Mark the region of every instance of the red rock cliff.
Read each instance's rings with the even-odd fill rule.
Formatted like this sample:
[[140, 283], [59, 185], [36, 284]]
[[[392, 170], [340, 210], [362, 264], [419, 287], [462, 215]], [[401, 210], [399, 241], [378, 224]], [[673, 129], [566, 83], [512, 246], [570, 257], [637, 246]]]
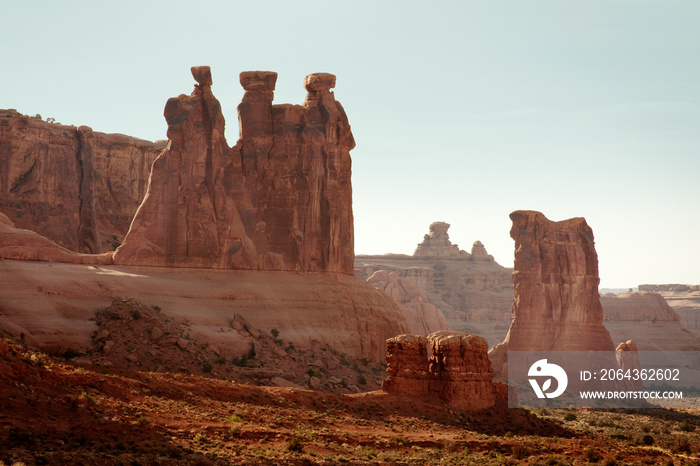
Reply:
[[346, 115], [330, 90], [335, 84], [335, 76], [323, 73], [306, 76], [305, 84], [308, 94], [303, 105], [272, 105], [276, 72], [243, 72], [239, 78], [246, 92], [239, 107], [240, 140], [230, 149], [224, 137], [224, 120], [219, 102], [211, 92], [212, 79], [209, 67], [193, 67], [192, 73], [198, 83], [190, 96], [183, 95], [169, 100], [165, 109], [170, 146], [154, 163], [148, 192], [135, 217], [128, 235], [114, 257], [116, 264], [205, 267], [247, 269], [353, 272], [354, 253], [350, 151], [355, 145]]
[[163, 147], [165, 143], [154, 143], [119, 134], [107, 134], [93, 131], [87, 126], [76, 127], [45, 122], [38, 118], [24, 116], [13, 110], [0, 110], [0, 209], [17, 227], [34, 231], [71, 250], [84, 253], [97, 253], [114, 250], [114, 244], [122, 240], [127, 232], [132, 218], [146, 191], [151, 164]]

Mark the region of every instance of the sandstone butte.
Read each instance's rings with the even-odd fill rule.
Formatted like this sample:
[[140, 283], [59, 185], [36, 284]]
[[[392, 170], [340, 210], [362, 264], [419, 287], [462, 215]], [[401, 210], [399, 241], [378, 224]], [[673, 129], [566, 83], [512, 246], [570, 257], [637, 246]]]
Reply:
[[417, 335], [401, 335], [387, 340], [387, 376], [381, 388], [388, 393], [418, 397], [432, 397], [440, 399], [455, 408], [470, 411], [489, 409], [498, 403], [506, 403], [508, 395], [507, 385], [493, 382], [493, 372], [488, 355], [488, 345], [485, 339], [478, 336], [447, 331], [440, 331], [426, 337]]
[[212, 79], [209, 67], [194, 67], [191, 72], [198, 83], [190, 96], [181, 95], [168, 101], [164, 112], [168, 127], [169, 147], [154, 161], [147, 193], [135, 216], [128, 234], [114, 256], [114, 264], [170, 266], [353, 273], [354, 253], [350, 151], [355, 144], [345, 112], [330, 90], [335, 84], [335, 75], [320, 73], [307, 76], [304, 83], [308, 94], [303, 105], [272, 105], [277, 74], [272, 72], [243, 72], [239, 78], [245, 92], [239, 108], [240, 138], [235, 146], [229, 148], [224, 136], [224, 120], [220, 104], [211, 91]]
[[592, 231], [583, 218], [574, 218], [558, 222], [550, 221], [542, 213], [531, 211], [515, 211], [509, 215], [513, 223], [510, 233], [515, 242], [515, 257], [513, 277], [514, 293], [511, 325], [504, 341], [492, 348], [489, 352], [496, 374], [507, 374], [507, 351], [615, 351], [612, 339], [603, 324], [603, 312], [598, 293], [598, 260]]
[[107, 134], [93, 131], [87, 126], [66, 126], [23, 115], [11, 109], [0, 111], [0, 209], [18, 229], [31, 230], [74, 252], [96, 254], [111, 251], [122, 241], [128, 230], [134, 213], [145, 195], [152, 162], [166, 146], [166, 141], [151, 142], [119, 134]]
[[[285, 340], [304, 346], [318, 340], [352, 356], [383, 360], [385, 339], [408, 331], [405, 317], [394, 301], [353, 276], [353, 229], [350, 151], [355, 144], [345, 112], [332, 93], [336, 76], [324, 73], [308, 75], [303, 82], [308, 94], [303, 105], [272, 105], [276, 72], [242, 72], [239, 78], [245, 92], [239, 108], [240, 138], [234, 147], [227, 146], [220, 103], [213, 95], [210, 67], [194, 67], [191, 72], [197, 83], [192, 94], [169, 99], [163, 111], [168, 125], [168, 145], [154, 161], [145, 193], [119, 249], [101, 255], [73, 253], [47, 239], [13, 226], [13, 217], [22, 217], [22, 204], [15, 215], [2, 218], [0, 258], [61, 261], [84, 265], [0, 261], [2, 326], [15, 334], [24, 333], [30, 343], [45, 347], [60, 345], [79, 351], [89, 344], [94, 325], [89, 319], [116, 296], [128, 296], [159, 307], [198, 335], [198, 340], [235, 352], [252, 344], [226, 330], [237, 313], [262, 333], [276, 327]], [[54, 200], [82, 196], [89, 184], [95, 205], [103, 205], [105, 183], [94, 183], [98, 177], [113, 178], [108, 173], [92, 172], [92, 184], [85, 183], [85, 173], [77, 189], [72, 178], [50, 177], [37, 181], [56, 162], [58, 173], [78, 171], [84, 147], [54, 156], [49, 143], [57, 137], [53, 131], [76, 133], [81, 141], [96, 137], [87, 128], [73, 129], [21, 118], [2, 125], [38, 126], [35, 138], [45, 138], [46, 148], [22, 153], [14, 142], [3, 145], [3, 165], [30, 167], [13, 169], [13, 182], [4, 179], [2, 193], [23, 192], [39, 211]], [[71, 212], [58, 211], [48, 220], [84, 229], [81, 200]], [[64, 235], [73, 238], [73, 246], [84, 243], [74, 227]], [[31, 198], [32, 185], [47, 195]], [[114, 178], [142, 176], [126, 170]]]

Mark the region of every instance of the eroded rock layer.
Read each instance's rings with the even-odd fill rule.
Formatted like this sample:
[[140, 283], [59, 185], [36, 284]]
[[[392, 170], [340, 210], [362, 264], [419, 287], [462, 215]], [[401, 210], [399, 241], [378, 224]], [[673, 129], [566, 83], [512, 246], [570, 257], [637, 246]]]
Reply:
[[517, 211], [510, 214], [513, 224], [510, 233], [515, 242], [515, 257], [513, 277], [514, 291], [511, 325], [505, 340], [491, 350], [492, 361], [498, 373], [506, 361], [507, 351], [587, 351], [592, 350], [613, 351], [614, 347], [610, 336], [603, 324], [603, 312], [598, 293], [598, 260], [592, 231], [583, 218], [575, 218], [558, 222], [551, 221], [537, 211]]
[[76, 252], [96, 254], [113, 250], [126, 235], [133, 216], [145, 194], [152, 162], [165, 146], [165, 142], [155, 143], [119, 134], [107, 134], [93, 131], [87, 126], [76, 127], [50, 123], [39, 118], [24, 116], [14, 110], [0, 110], [0, 209], [18, 228], [32, 230], [64, 247]]
[[192, 72], [198, 83], [190, 96], [183, 95], [169, 100], [164, 111], [171, 147], [160, 155], [154, 164], [147, 195], [137, 213], [124, 243], [115, 254], [115, 263], [130, 265], [184, 266], [244, 269], [353, 272], [354, 253], [350, 151], [354, 142], [345, 112], [330, 90], [335, 84], [335, 76], [324, 73], [308, 75], [304, 82], [308, 95], [303, 105], [272, 105], [277, 74], [272, 72], [245, 72], [239, 77], [245, 92], [239, 108], [240, 140], [230, 149], [224, 137], [224, 120], [220, 104], [211, 91], [212, 78], [209, 67], [193, 67]]

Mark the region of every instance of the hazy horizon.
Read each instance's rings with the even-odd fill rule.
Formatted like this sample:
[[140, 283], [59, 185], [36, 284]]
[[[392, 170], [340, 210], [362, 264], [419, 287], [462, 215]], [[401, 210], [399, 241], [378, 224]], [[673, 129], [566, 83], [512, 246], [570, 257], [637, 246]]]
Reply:
[[197, 3], [120, 1], [118, 8], [98, 2], [0, 2], [5, 24], [2, 30], [4, 72], [0, 78], [0, 107], [55, 118], [58, 122], [153, 140], [165, 139], [166, 125], [161, 113], [168, 98], [192, 91], [191, 65], [211, 65], [215, 93], [226, 117], [228, 144], [235, 145], [238, 130], [236, 108], [244, 92], [237, 81], [239, 72], [258, 69], [279, 72], [274, 103], [303, 103], [303, 77], [316, 71], [336, 74], [335, 96], [346, 110], [358, 146], [352, 151], [356, 254], [412, 253], [433, 221], [448, 221], [451, 241], [467, 251], [479, 239], [500, 265], [512, 268], [513, 250], [508, 214], [515, 210], [538, 210], [554, 221], [584, 216], [595, 234], [602, 288], [629, 288], [645, 283], [700, 284], [699, 216], [692, 206], [700, 199], [700, 24], [700, 3], [691, 1], [601, 0], [493, 2], [453, 0], [431, 4], [420, 2], [357, 2], [335, 5], [315, 1], [250, 3], [207, 1]]

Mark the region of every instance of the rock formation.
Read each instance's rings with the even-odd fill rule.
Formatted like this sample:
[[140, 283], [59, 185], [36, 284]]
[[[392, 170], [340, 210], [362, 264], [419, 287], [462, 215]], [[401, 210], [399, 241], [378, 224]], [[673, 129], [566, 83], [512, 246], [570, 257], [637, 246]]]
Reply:
[[513, 223], [510, 233], [515, 242], [515, 265], [513, 275], [514, 295], [511, 326], [504, 341], [492, 349], [490, 353], [492, 362], [497, 373], [505, 372], [507, 351], [613, 351], [614, 347], [610, 336], [603, 324], [603, 312], [598, 293], [598, 262], [592, 230], [583, 218], [575, 218], [558, 222], [549, 221], [542, 213], [531, 211], [514, 211], [510, 216]]
[[666, 284], [661, 285], [639, 285], [639, 291], [655, 292], [661, 294], [672, 308], [680, 315], [682, 324], [696, 334], [700, 336], [700, 285]]
[[[641, 364], [639, 360], [637, 346], [634, 340], [628, 340], [620, 343], [616, 348], [616, 360], [619, 368], [625, 372], [629, 370], [641, 370]], [[623, 382], [624, 389], [629, 390], [643, 390], [643, 382], [641, 379], [635, 381], [631, 377], [628, 381], [624, 379], [618, 382]]]
[[416, 396], [427, 396], [439, 398], [455, 408], [470, 411], [484, 410], [494, 406], [497, 401], [505, 401], [507, 397], [507, 387], [493, 382], [493, 373], [487, 352], [488, 344], [482, 337], [445, 331], [440, 331], [426, 337], [411, 335], [401, 335], [387, 340], [387, 352], [388, 376], [381, 388], [388, 393]]
[[428, 302], [428, 298], [422, 289], [413, 281], [401, 278], [397, 273], [380, 270], [372, 274], [367, 280], [370, 285], [392, 297], [403, 311], [408, 322], [409, 331], [413, 334], [426, 336], [435, 332], [447, 329], [446, 321], [441, 311]]
[[112, 260], [112, 253], [94, 254], [84, 254], [76, 253], [60, 246], [52, 241], [30, 230], [18, 229], [6, 215], [0, 213], [0, 259], [7, 259], [60, 262], [90, 264], [109, 264]]
[[335, 84], [335, 76], [324, 73], [308, 75], [304, 82], [308, 95], [303, 105], [272, 105], [277, 74], [270, 72], [243, 72], [239, 78], [245, 92], [239, 108], [240, 140], [230, 149], [224, 137], [224, 120], [219, 102], [211, 92], [212, 79], [209, 67], [193, 67], [192, 73], [198, 83], [190, 96], [181, 95], [168, 101], [164, 111], [171, 145], [155, 160], [147, 194], [134, 219], [129, 233], [113, 259], [118, 264], [277, 270], [330, 271], [352, 274], [354, 256], [350, 152], [354, 142], [345, 112], [330, 90]]
[[634, 339], [640, 351], [700, 351], [700, 336], [684, 327], [679, 315], [667, 302], [661, 294], [650, 292], [629, 292], [616, 295], [605, 295], [600, 298], [604, 313], [604, 323], [614, 341], [622, 341]]
[[457, 259], [461, 258], [465, 259], [469, 257], [468, 253], [459, 249], [458, 245], [451, 243], [447, 232], [451, 224], [443, 222], [434, 222], [429, 227], [429, 234], [424, 235], [424, 240], [419, 244], [414, 252], [413, 256], [417, 258], [446, 258]]
[[154, 143], [119, 134], [106, 134], [92, 131], [88, 126], [75, 127], [46, 122], [38, 118], [24, 116], [13, 110], [0, 110], [0, 209], [18, 228], [32, 230], [66, 248], [76, 252], [96, 254], [113, 250], [125, 236], [134, 214], [145, 194], [152, 162], [165, 146], [165, 142]]
[[471, 256], [472, 260], [477, 261], [494, 261], [493, 256], [488, 254], [482, 242], [477, 240], [473, 244], [471, 252]]
[[458, 257], [448, 252], [456, 250], [447, 237], [448, 223], [436, 222], [431, 225], [431, 232], [417, 250], [414, 256], [391, 254], [376, 256], [361, 255], [356, 257], [355, 268], [362, 271], [362, 277], [368, 277], [380, 270], [397, 273], [400, 278], [415, 283], [425, 292], [429, 303], [441, 311], [445, 317], [448, 328], [456, 331], [484, 336], [491, 345], [502, 341], [510, 323], [510, 310], [513, 295], [510, 269], [503, 267], [496, 263], [480, 241], [475, 241], [471, 254], [460, 250]]

